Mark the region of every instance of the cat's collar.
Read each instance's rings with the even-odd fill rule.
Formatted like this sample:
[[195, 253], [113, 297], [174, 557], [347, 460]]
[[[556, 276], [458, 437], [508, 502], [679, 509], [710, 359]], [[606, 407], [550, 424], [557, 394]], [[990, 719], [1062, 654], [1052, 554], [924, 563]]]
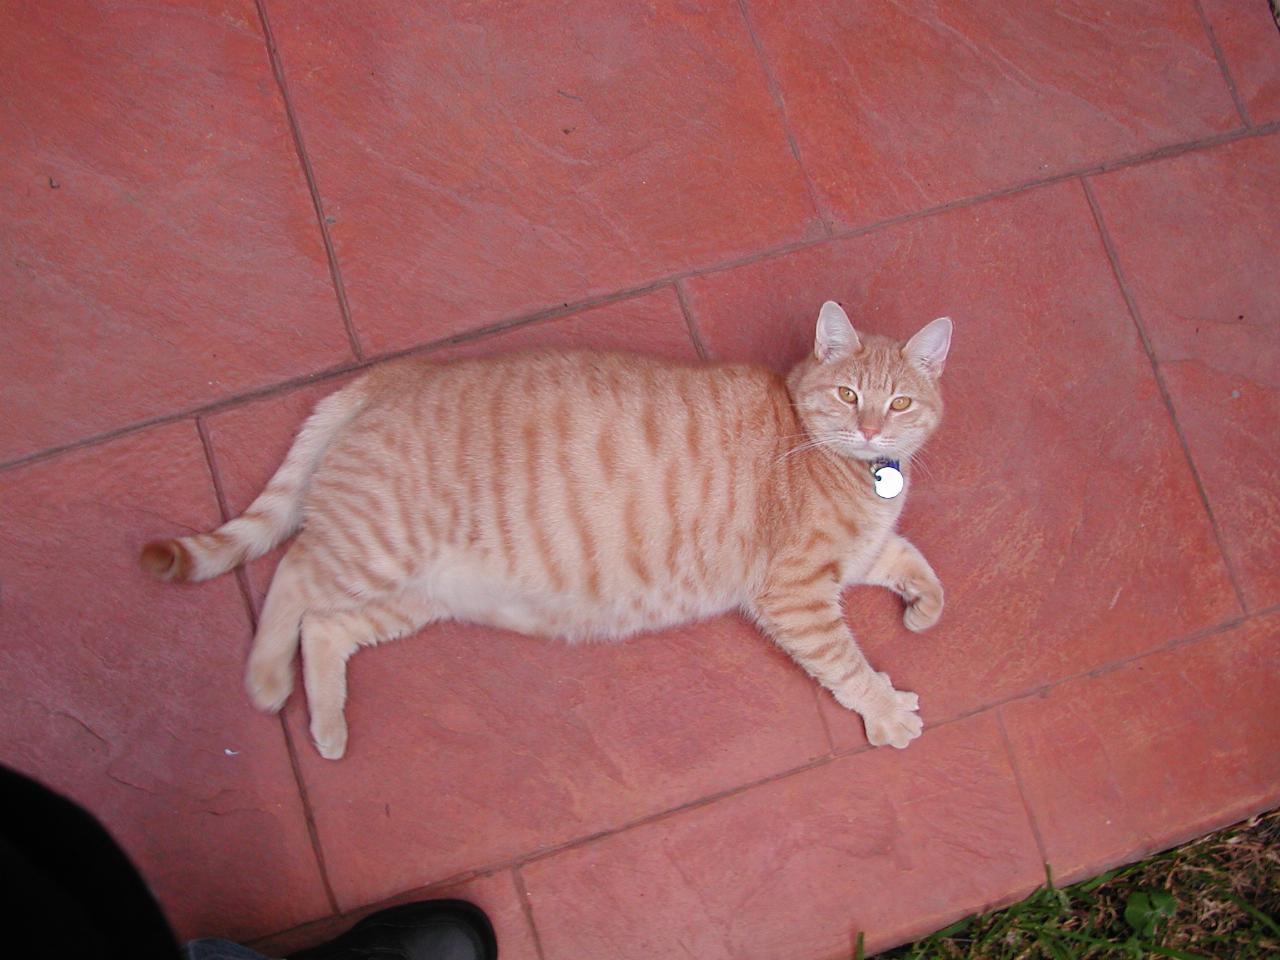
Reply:
[[893, 499], [900, 495], [905, 486], [905, 480], [901, 471], [899, 461], [885, 458], [878, 458], [871, 463], [871, 471], [875, 493], [881, 498], [886, 500]]

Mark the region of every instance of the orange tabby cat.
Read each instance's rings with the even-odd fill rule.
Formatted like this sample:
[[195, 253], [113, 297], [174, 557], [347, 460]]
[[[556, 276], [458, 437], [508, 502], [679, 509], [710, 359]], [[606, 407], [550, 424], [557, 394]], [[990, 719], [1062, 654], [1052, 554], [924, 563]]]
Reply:
[[814, 351], [785, 378], [755, 365], [691, 364], [613, 354], [541, 353], [439, 363], [419, 359], [380, 367], [319, 403], [269, 484], [244, 515], [209, 533], [149, 544], [142, 551], [142, 566], [162, 579], [204, 580], [258, 557], [300, 528], [270, 587], [248, 664], [246, 686], [255, 705], [277, 711], [289, 696], [300, 633], [312, 736], [321, 755], [336, 760], [346, 751], [346, 660], [359, 647], [406, 636], [433, 621], [451, 618], [533, 634], [614, 638], [740, 609], [844, 704], [862, 715], [870, 743], [903, 747], [921, 731], [916, 694], [896, 691], [863, 657], [841, 614], [841, 589], [856, 582], [887, 586], [908, 601], [903, 622], [914, 631], [930, 627], [943, 611], [942, 585], [915, 546], [893, 532], [906, 494], [884, 500], [873, 488], [875, 460], [908, 461], [938, 424], [943, 407], [937, 384], [951, 340], [950, 319], [934, 320], [903, 345], [883, 337], [857, 334], [839, 305], [827, 302], [818, 319]]

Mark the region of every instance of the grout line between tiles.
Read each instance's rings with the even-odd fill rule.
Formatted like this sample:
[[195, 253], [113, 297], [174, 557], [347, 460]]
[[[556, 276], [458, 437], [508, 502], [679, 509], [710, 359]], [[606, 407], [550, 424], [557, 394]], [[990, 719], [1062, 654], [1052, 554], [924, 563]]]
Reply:
[[1116, 282], [1119, 287], [1150, 364], [1158, 389], [1171, 421], [1215, 538], [1223, 562], [1241, 610], [1247, 613], [1249, 608], [1240, 584], [1240, 578], [1233, 562], [1226, 549], [1225, 539], [1211, 505], [1184, 431], [1180, 422], [1161, 368], [1142, 319], [1140, 311], [1121, 266], [1117, 249], [1106, 226], [1100, 205], [1088, 179], [1081, 176], [1080, 183], [1090, 207]]
[[1203, 8], [1202, 0], [1193, 0], [1193, 3], [1220, 69], [1222, 76], [1231, 96], [1237, 112], [1242, 122], [1248, 127], [1253, 126], [1245, 104], [1230, 72], [1225, 54], [1218, 41], [1211, 22]]
[[710, 358], [703, 341], [691, 307], [688, 301], [688, 297], [683, 278], [673, 281], [673, 286], [690, 336], [699, 358], [705, 361]]
[[776, 772], [744, 784], [739, 784], [627, 822], [614, 828], [609, 828], [525, 854], [513, 861], [513, 865], [523, 866], [540, 861], [574, 848], [587, 845], [596, 841], [673, 817], [784, 779], [824, 766], [838, 758], [874, 749], [867, 745], [861, 745], [841, 754], [835, 753], [815, 758], [782, 771]]
[[993, 709], [1008, 760], [1027, 818], [1042, 863], [1047, 871], [1051, 867], [1047, 851], [1038, 822], [1026, 790], [1024, 779], [1008, 734], [1002, 705]]
[[[332, 910], [338, 912], [339, 906], [330, 881], [318, 831], [292, 737], [282, 712], [277, 716], [300, 801], [318, 871], [326, 897]], [[210, 436], [203, 417], [197, 417], [195, 421], [204, 452], [223, 523], [232, 518]], [[234, 570], [241, 594], [251, 631], [256, 635], [257, 623], [257, 614], [244, 567], [241, 563]]]
[[[0, 463], [0, 472], [21, 467], [79, 449], [99, 445], [149, 428], [168, 424], [198, 416], [220, 413], [253, 402], [362, 371], [387, 362], [426, 354], [460, 344], [486, 339], [508, 331], [652, 293], [672, 284], [675, 278], [665, 278], [609, 294], [561, 305], [405, 348], [365, 357], [358, 361], [341, 363], [313, 372], [281, 380], [226, 397], [147, 418], [97, 434], [28, 454]], [[760, 255], [783, 255], [794, 247], [821, 241], [808, 241], [763, 251]]]
[[1088, 677], [1093, 678], [1105, 676], [1146, 658], [1171, 651], [1225, 633], [1253, 620], [1261, 618], [1280, 609], [1279, 605], [1252, 613], [1239, 614], [1218, 623], [1183, 634], [1151, 648], [1118, 660], [1102, 664], [1061, 677], [1049, 682], [1029, 687], [978, 705], [945, 721], [947, 723], [972, 717], [1007, 704], [1045, 694], [1062, 685]]
[[[76, 450], [101, 444], [153, 427], [165, 425], [197, 416], [217, 414], [253, 402], [365, 370], [384, 363], [426, 354], [457, 345], [487, 339], [509, 331], [653, 293], [674, 284], [681, 274], [664, 278], [604, 295], [571, 302], [408, 347], [365, 357], [359, 361], [336, 364], [318, 371], [281, 380], [226, 397], [147, 418], [97, 434], [34, 452], [0, 463], [0, 472], [18, 468]], [[690, 275], [730, 268], [771, 256], [779, 256], [823, 241], [819, 239], [793, 242], [756, 253], [748, 257], [722, 263], [697, 271], [690, 271]]]
[[[228, 522], [233, 516], [228, 504], [205, 418], [198, 416], [195, 421], [213, 483], [216, 498], [223, 523]], [[257, 623], [255, 607], [244, 564], [238, 564], [233, 572], [247, 612], [251, 631], [256, 632]]]
[[317, 824], [300, 764], [297, 748], [287, 724], [285, 711], [281, 711], [277, 716], [284, 740], [287, 752], [303, 808], [304, 817], [325, 894], [334, 914], [339, 914], [341, 909], [330, 879]]
[[511, 868], [512, 881], [534, 941], [535, 950], [539, 960], [545, 960], [545, 954], [539, 930], [535, 919], [532, 905], [520, 866], [516, 865]]
[[1280, 602], [1251, 612], [1247, 619], [1260, 619], [1275, 613], [1280, 612]]
[[[560, 853], [700, 808], [747, 791], [821, 767], [840, 759], [875, 750], [865, 743], [822, 757], [816, 758], [788, 769], [611, 827], [507, 859], [478, 866], [392, 895], [347, 911], [335, 912], [337, 918], [365, 915], [386, 906], [428, 896], [438, 891], [509, 870], [514, 871]], [[1280, 612], [1280, 603], [1273, 606], [1177, 637], [1161, 646], [1108, 665], [1079, 672], [1031, 689], [1019, 692], [929, 725], [926, 730], [939, 729], [999, 708], [1005, 704], [1025, 699], [1086, 676], [1100, 676], [1142, 659], [1226, 632], [1246, 622]], [[286, 935], [330, 918], [317, 919], [258, 938], [259, 942]]]
[[288, 88], [279, 51], [266, 9], [266, 0], [254, 0], [262, 27], [271, 67], [283, 104], [294, 147], [303, 171], [319, 227], [331, 278], [349, 345], [355, 360], [363, 360], [364, 354], [352, 318], [344, 283], [318, 185]]
[[791, 124], [781, 86], [770, 65], [762, 43], [751, 19], [746, 0], [737, 0], [744, 24], [766, 81], [766, 85], [779, 113], [782, 127], [791, 151], [804, 182], [815, 214], [821, 223], [824, 234], [829, 237], [834, 233], [832, 221], [820, 202], [815, 184], [805, 164]]
[[[785, 770], [735, 786], [623, 824], [564, 842], [514, 859], [484, 866], [478, 871], [486, 873], [517, 864], [523, 865], [545, 859], [566, 850], [674, 816], [718, 801], [825, 765], [838, 760], [874, 750], [867, 742], [842, 750], [835, 750], [828, 756], [815, 758]], [[1017, 692], [928, 725], [925, 730], [939, 729], [977, 716], [1009, 703], [1042, 693], [1083, 677], [1104, 675], [1142, 659], [1229, 631], [1246, 622], [1280, 610], [1279, 604], [1257, 613], [1240, 615], [1220, 623], [1191, 632], [1144, 652], [1114, 663], [1081, 671], [1026, 690]]]
[[832, 730], [821, 704], [821, 698], [826, 692], [824, 688], [817, 684], [813, 684], [813, 694], [814, 706], [827, 742], [829, 757], [834, 756], [837, 750]]
[[1070, 180], [1134, 166], [1240, 140], [1266, 136], [1280, 131], [1280, 120], [1157, 149], [953, 201], [820, 237], [796, 240], [745, 255], [679, 271], [648, 282], [609, 293], [519, 315], [495, 323], [406, 348], [373, 355], [257, 387], [230, 396], [143, 419], [93, 435], [25, 454], [0, 463], [0, 472], [28, 465], [71, 451], [104, 443], [148, 428], [234, 408], [250, 402], [360, 371], [392, 360], [429, 353], [453, 345], [485, 339], [518, 328], [651, 293], [674, 283], [678, 288], [687, 280], [777, 258], [826, 243], [866, 235], [883, 229]]
[[[830, 763], [835, 757], [821, 757], [797, 766], [663, 810], [608, 828], [499, 861], [484, 864], [389, 896], [335, 915], [339, 918], [372, 912], [390, 905], [429, 896], [436, 892], [509, 870], [515, 872], [528, 865], [569, 850], [698, 808], [746, 791]], [[269, 940], [312, 925], [325, 917], [263, 936], [257, 940]], [[864, 746], [845, 752], [849, 755], [872, 748]]]
[[[571, 849], [709, 805], [732, 796], [824, 766], [831, 762], [875, 750], [868, 743], [861, 743], [745, 783], [736, 785], [639, 818], [555, 844], [511, 858], [482, 865], [440, 880], [434, 880], [418, 889], [423, 890], [436, 889], [500, 871], [537, 862]], [[1179, 636], [1164, 644], [1116, 662], [1084, 670], [983, 704], [928, 725], [925, 730], [939, 729], [974, 717], [1009, 703], [1035, 696], [1084, 677], [1105, 675], [1139, 660], [1229, 631], [1249, 621], [1280, 611], [1280, 604], [1253, 614], [1239, 615], [1228, 620]], [[404, 894], [397, 894], [394, 899], [399, 900]]]
[[214, 455], [211, 441], [204, 418], [197, 415], [195, 419], [195, 424], [206, 460], [223, 524], [230, 518], [230, 513]]
[[183, 408], [175, 412], [155, 415], [96, 434], [15, 458], [0, 464], [0, 472], [18, 468], [81, 449], [100, 445], [151, 428], [165, 425], [200, 416], [215, 414], [253, 401], [340, 376], [354, 368], [347, 366], [337, 366], [265, 385], [236, 395]]

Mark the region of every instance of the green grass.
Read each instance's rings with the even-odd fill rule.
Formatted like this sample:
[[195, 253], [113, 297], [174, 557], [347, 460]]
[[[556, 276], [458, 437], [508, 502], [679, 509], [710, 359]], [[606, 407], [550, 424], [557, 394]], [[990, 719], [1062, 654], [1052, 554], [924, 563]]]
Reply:
[[1052, 879], [1028, 898], [1005, 909], [969, 917], [922, 940], [880, 955], [907, 960], [1090, 960], [1160, 957], [1228, 960], [1280, 957], [1280, 813], [1279, 809], [1137, 863], [1064, 888], [1054, 887]]

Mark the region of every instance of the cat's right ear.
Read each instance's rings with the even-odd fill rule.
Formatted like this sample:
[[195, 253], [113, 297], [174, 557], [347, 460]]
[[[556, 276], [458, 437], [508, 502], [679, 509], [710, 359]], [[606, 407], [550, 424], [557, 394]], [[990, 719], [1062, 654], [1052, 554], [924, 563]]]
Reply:
[[857, 335], [848, 317], [840, 305], [833, 301], [827, 301], [822, 305], [817, 324], [814, 351], [815, 358], [821, 362], [840, 356], [846, 356], [858, 351], [861, 345]]

